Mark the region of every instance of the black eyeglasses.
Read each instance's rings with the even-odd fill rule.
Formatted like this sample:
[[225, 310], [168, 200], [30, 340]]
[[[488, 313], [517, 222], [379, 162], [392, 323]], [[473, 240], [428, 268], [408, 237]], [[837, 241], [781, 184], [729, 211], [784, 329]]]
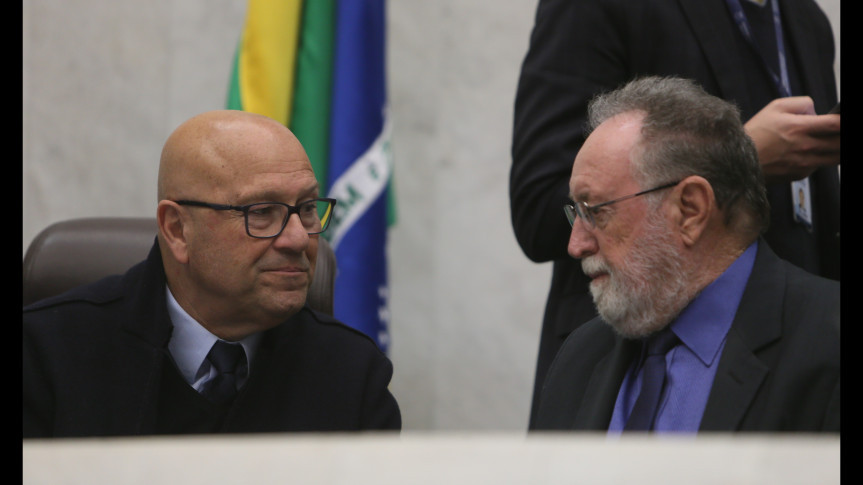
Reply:
[[564, 209], [567, 219], [571, 226], [573, 225], [577, 216], [581, 218], [592, 229], [596, 227], [594, 216], [600, 208], [625, 200], [640, 196], [649, 193], [676, 186], [681, 181], [677, 181], [646, 190], [592, 206], [584, 202], [580, 201], [564, 205]]
[[256, 238], [273, 238], [279, 236], [286, 225], [291, 214], [296, 213], [309, 235], [319, 234], [326, 230], [332, 218], [332, 214], [337, 201], [331, 198], [318, 198], [300, 203], [296, 206], [275, 202], [264, 202], [240, 206], [215, 204], [191, 200], [178, 200], [174, 202], [180, 205], [202, 207], [218, 210], [232, 210], [242, 212], [245, 219], [246, 232], [250, 236]]

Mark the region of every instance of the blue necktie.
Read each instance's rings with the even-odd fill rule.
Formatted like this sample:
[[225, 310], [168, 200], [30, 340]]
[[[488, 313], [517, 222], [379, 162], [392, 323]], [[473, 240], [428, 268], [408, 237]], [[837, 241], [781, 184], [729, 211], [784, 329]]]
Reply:
[[221, 404], [225, 404], [231, 401], [237, 393], [239, 380], [247, 370], [246, 356], [243, 347], [239, 344], [217, 340], [206, 357], [217, 372], [216, 376], [205, 383], [201, 391], [204, 396], [213, 401]]
[[666, 376], [666, 355], [679, 341], [671, 329], [667, 328], [655, 336], [650, 338], [647, 344], [648, 353], [643, 363], [643, 370], [641, 390], [632, 410], [629, 418], [624, 428], [625, 431], [647, 431], [653, 428], [656, 415]]

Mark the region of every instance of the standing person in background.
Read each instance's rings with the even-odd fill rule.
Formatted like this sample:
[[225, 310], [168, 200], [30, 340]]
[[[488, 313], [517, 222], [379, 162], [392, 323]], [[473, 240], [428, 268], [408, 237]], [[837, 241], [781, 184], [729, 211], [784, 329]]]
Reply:
[[[572, 163], [585, 139], [584, 126], [588, 101], [595, 95], [617, 88], [633, 78], [649, 75], [678, 76], [695, 80], [711, 94], [732, 102], [740, 108], [747, 132], [754, 141], [766, 180], [772, 215], [764, 238], [779, 256], [812, 273], [839, 280], [839, 115], [824, 115], [838, 102], [833, 64], [835, 54], [832, 31], [828, 19], [813, 0], [609, 0], [540, 0], [516, 95], [510, 185], [511, 215], [516, 237], [525, 254], [534, 262], [553, 262], [552, 280], [542, 325], [530, 422], [534, 422], [538, 397], [547, 369], [566, 336], [597, 313], [588, 288], [589, 282], [578, 263], [566, 254], [570, 229], [560, 207], [569, 201], [568, 186]], [[808, 218], [796, 211], [795, 194], [802, 188], [809, 203]]]

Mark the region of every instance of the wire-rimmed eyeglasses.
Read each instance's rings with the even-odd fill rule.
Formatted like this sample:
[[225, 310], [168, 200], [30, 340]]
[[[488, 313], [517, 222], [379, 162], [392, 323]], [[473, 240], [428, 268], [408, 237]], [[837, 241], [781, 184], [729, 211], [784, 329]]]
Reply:
[[254, 238], [273, 238], [279, 236], [286, 226], [291, 214], [296, 213], [309, 235], [319, 234], [325, 231], [331, 222], [333, 211], [337, 201], [331, 198], [318, 198], [303, 202], [295, 206], [277, 202], [264, 202], [240, 206], [216, 204], [192, 200], [176, 200], [175, 203], [187, 206], [203, 207], [221, 211], [230, 210], [243, 212], [247, 234]]
[[582, 201], [577, 201], [570, 204], [565, 204], [563, 208], [570, 226], [574, 225], [576, 217], [580, 217], [587, 225], [591, 229], [596, 228], [596, 222], [594, 216], [600, 208], [619, 202], [646, 194], [675, 186], [681, 182], [680, 181], [669, 183], [612, 200], [591, 206]]

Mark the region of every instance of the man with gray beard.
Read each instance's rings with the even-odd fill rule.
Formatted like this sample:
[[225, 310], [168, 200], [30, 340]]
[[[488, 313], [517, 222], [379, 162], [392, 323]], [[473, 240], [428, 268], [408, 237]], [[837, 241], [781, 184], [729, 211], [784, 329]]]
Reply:
[[610, 435], [631, 431], [679, 432], [720, 431], [839, 431], [839, 283], [806, 272], [778, 258], [761, 237], [769, 220], [769, 205], [755, 146], [745, 132], [736, 106], [710, 95], [689, 79], [650, 77], [630, 82], [618, 90], [595, 97], [589, 108], [590, 134], [575, 159], [569, 186], [572, 202], [563, 208], [572, 228], [567, 252], [582, 263], [599, 316], [572, 332], [556, 356], [542, 390], [534, 430], [607, 430]]

